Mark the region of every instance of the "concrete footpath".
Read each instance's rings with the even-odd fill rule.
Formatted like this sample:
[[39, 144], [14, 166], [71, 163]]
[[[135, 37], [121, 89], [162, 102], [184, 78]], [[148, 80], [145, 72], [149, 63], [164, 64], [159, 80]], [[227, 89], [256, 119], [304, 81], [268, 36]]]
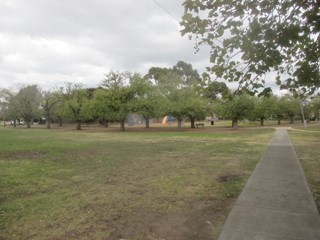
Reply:
[[299, 161], [288, 135], [287, 130], [278, 128], [266, 152], [260, 161], [229, 214], [218, 240], [320, 240], [320, 216], [309, 188]]

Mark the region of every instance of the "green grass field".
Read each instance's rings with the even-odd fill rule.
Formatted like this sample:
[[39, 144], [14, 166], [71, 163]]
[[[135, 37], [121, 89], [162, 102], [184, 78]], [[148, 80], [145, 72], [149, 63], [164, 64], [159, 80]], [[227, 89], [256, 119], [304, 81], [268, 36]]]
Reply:
[[113, 132], [29, 129], [2, 128], [0, 130], [1, 139], [0, 146], [0, 187], [1, 191], [0, 206], [0, 239], [203, 239], [216, 238], [231, 207], [264, 151], [273, 133], [271, 129], [209, 132], [190, 131], [182, 132], [168, 131], [147, 131]]
[[[0, 127], [0, 239], [148, 239], [152, 240], [169, 239], [216, 239], [232, 206], [255, 166], [264, 152], [275, 130], [269, 129], [241, 128], [238, 132], [216, 126], [211, 128], [177, 131], [171, 127], [147, 130], [131, 128], [129, 132], [119, 132], [116, 128], [108, 130], [96, 128], [77, 132], [68, 128], [50, 130]], [[320, 210], [320, 130], [319, 125], [312, 125], [305, 129], [298, 125], [298, 130], [290, 130], [289, 133], [303, 167], [311, 189]]]
[[302, 128], [297, 131], [289, 131], [291, 139], [295, 147], [295, 149], [302, 165], [303, 169], [317, 205], [320, 212], [320, 125], [310, 126], [306, 129], [301, 130]]

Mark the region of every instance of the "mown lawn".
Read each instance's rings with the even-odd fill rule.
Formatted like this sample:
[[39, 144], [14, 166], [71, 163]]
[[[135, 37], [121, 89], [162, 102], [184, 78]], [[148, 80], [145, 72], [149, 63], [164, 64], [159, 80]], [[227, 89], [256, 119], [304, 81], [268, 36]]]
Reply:
[[305, 174], [310, 187], [319, 210], [320, 212], [320, 125], [316, 126], [310, 126], [306, 129], [295, 131], [296, 130], [289, 131], [291, 139], [293, 143], [299, 159], [303, 168]]
[[270, 129], [208, 132], [200, 131], [167, 132], [163, 131], [97, 132], [68, 130], [17, 129], [0, 127], [0, 140], [0, 239], [149, 239], [216, 239], [231, 207], [263, 153], [274, 132]]

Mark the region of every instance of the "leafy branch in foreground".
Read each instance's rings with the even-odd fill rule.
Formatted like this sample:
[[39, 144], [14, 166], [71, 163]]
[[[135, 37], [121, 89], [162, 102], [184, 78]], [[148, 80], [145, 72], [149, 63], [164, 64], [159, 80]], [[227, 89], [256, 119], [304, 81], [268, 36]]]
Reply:
[[182, 28], [182, 35], [188, 35], [190, 39], [195, 38], [195, 47], [198, 51], [202, 45], [209, 45], [211, 49], [211, 55], [210, 60], [213, 65], [207, 69], [216, 75], [217, 79], [225, 79], [231, 82], [238, 82], [239, 90], [248, 89], [257, 93], [259, 89], [264, 88], [262, 94], [268, 94], [272, 89], [266, 87], [266, 74], [273, 72], [277, 73], [275, 81], [282, 89], [287, 89], [294, 93], [314, 93], [320, 86], [319, 60], [320, 56], [320, 26], [319, 1], [315, 0], [306, 1], [290, 0], [286, 1], [252, 0], [237, 1], [223, 0], [219, 1], [209, 0], [185, 0], [183, 4], [185, 11], [181, 24]]

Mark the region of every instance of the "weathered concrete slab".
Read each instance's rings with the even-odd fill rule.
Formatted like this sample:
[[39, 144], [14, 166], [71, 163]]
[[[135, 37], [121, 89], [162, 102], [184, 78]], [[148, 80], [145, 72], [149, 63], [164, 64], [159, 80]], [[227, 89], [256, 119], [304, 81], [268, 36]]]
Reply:
[[294, 179], [284, 179], [280, 181], [277, 179], [268, 179], [261, 178], [257, 179], [253, 179], [246, 187], [242, 192], [237, 201], [237, 205], [257, 207], [277, 210], [292, 211], [290, 212], [317, 214], [316, 207], [313, 199], [309, 192], [305, 190], [305, 185], [302, 183]]
[[240, 231], [234, 231], [227, 233], [229, 235], [225, 236], [224, 232], [223, 235], [222, 233], [219, 239], [221, 239], [226, 240], [224, 239], [233, 240], [301, 240], [297, 238], [292, 238], [280, 237], [268, 234], [264, 235], [257, 233], [246, 232]]
[[[240, 206], [236, 206], [231, 212], [225, 227], [225, 231], [232, 231], [245, 232], [253, 234], [267, 235], [284, 238], [307, 240], [314, 240], [319, 239], [320, 233], [319, 216], [315, 214], [303, 214], [269, 209], [249, 207]], [[230, 239], [220, 237], [219, 240], [224, 239]], [[224, 237], [228, 237], [227, 233]]]
[[277, 130], [266, 152], [260, 161], [231, 211], [220, 235], [218, 240], [267, 240], [320, 240], [320, 217], [300, 164], [286, 130]]

